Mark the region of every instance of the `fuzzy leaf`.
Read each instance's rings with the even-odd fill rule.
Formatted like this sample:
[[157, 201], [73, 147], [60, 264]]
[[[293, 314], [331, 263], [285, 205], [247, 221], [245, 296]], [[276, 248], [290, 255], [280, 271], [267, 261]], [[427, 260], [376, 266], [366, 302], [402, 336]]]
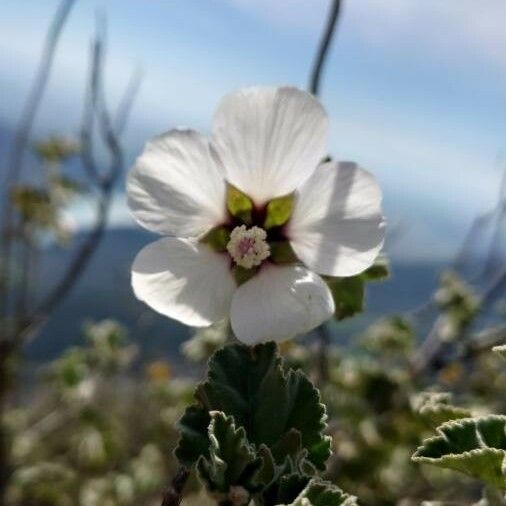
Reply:
[[352, 276], [354, 277], [342, 278], [330, 278], [326, 280], [333, 296], [336, 308], [335, 313], [336, 320], [341, 320], [350, 317], [363, 310], [364, 298], [365, 291], [364, 288], [364, 280], [359, 276]]
[[506, 344], [504, 345], [497, 346], [493, 348], [493, 352], [500, 356], [504, 359], [506, 360]]
[[345, 493], [336, 486], [329, 482], [317, 479], [313, 479], [294, 501], [288, 506], [358, 506], [356, 498]]
[[[321, 403], [318, 391], [301, 371], [283, 371], [281, 359], [274, 343], [265, 343], [252, 348], [241, 345], [230, 345], [220, 350], [211, 358], [209, 365], [208, 380], [198, 386], [195, 396], [199, 404], [189, 407], [180, 422], [181, 438], [175, 454], [184, 465], [192, 465], [200, 455], [208, 456], [209, 441], [206, 429], [210, 422], [210, 411], [221, 411], [228, 416], [233, 416], [237, 427], [244, 427], [248, 441], [258, 447], [262, 444], [269, 448], [280, 448], [281, 443], [292, 429], [299, 432], [303, 448], [307, 449], [308, 460], [321, 470], [330, 454], [330, 438], [323, 435], [326, 424], [325, 407]], [[279, 464], [283, 457], [282, 452], [275, 452]], [[207, 416], [207, 424], [203, 423]]]
[[413, 461], [431, 464], [440, 467], [456, 470], [479, 479], [493, 486], [506, 489], [505, 461], [506, 453], [506, 416], [490, 415], [484, 417], [463, 419], [446, 423], [437, 428], [438, 436], [426, 440], [413, 456]]
[[251, 224], [252, 218], [253, 202], [248, 196], [237, 188], [229, 184], [227, 188], [227, 209], [232, 216], [237, 218], [246, 224]]
[[418, 413], [428, 424], [434, 428], [436, 428], [445, 422], [452, 420], [467, 418], [471, 417], [472, 414], [469, 410], [455, 406], [451, 404], [451, 394], [447, 393], [427, 393], [418, 408]]
[[210, 492], [216, 492], [229, 493], [232, 487], [240, 486], [251, 492], [257, 487], [255, 478], [262, 464], [262, 459], [257, 456], [254, 449], [247, 440], [244, 428], [236, 427], [233, 417], [228, 417], [220, 412], [212, 412], [211, 417], [211, 422], [208, 429], [210, 444], [209, 457], [202, 456], [198, 461], [197, 468], [200, 476]]
[[302, 492], [307, 486], [311, 479], [310, 477], [298, 474], [299, 473], [283, 474], [272, 487], [264, 493], [263, 497], [266, 504], [273, 504], [278, 505], [290, 503], [302, 493]]
[[208, 429], [210, 422], [210, 416], [207, 411], [198, 406], [194, 405], [188, 407], [178, 423], [178, 429], [180, 433], [180, 437], [178, 445], [175, 452], [178, 459], [184, 464], [191, 465], [197, 461], [201, 455], [209, 455], [209, 444]]
[[267, 231], [272, 228], [284, 225], [288, 221], [292, 214], [294, 205], [294, 196], [292, 194], [272, 199], [267, 205], [266, 220], [265, 218], [264, 227]]
[[[266, 475], [265, 469], [267, 468], [272, 471], [270, 480], [263, 480], [265, 487], [262, 493], [263, 503], [261, 504], [270, 505], [286, 503], [291, 503], [304, 489], [312, 478], [316, 473], [316, 469], [307, 459], [307, 450], [298, 448], [293, 445], [291, 449], [291, 453], [285, 457], [283, 463], [276, 465], [273, 458], [270, 461], [264, 449], [262, 453], [264, 463], [261, 474], [265, 479]], [[296, 440], [292, 438], [294, 444]]]

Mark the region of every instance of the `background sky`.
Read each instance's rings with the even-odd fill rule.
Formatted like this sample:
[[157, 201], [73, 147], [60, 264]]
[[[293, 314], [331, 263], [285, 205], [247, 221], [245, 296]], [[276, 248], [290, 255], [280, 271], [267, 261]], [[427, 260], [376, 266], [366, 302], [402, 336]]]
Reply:
[[[492, 207], [497, 198], [506, 151], [506, 1], [498, 0], [470, 0], [345, 0], [342, 18], [323, 79], [321, 98], [331, 117], [330, 151], [335, 158], [356, 161], [376, 174], [384, 190], [386, 211], [389, 223], [403, 230], [392, 249], [395, 256], [406, 261], [451, 258], [474, 216]], [[92, 34], [97, 12], [106, 12], [109, 22], [106, 85], [111, 106], [117, 103], [132, 73], [141, 67], [144, 77], [125, 141], [129, 160], [135, 158], [147, 138], [178, 125], [208, 131], [215, 106], [223, 94], [243, 86], [259, 84], [307, 86], [309, 71], [329, 4], [328, 0], [79, 0], [63, 35], [48, 92], [36, 123], [36, 135], [78, 131]], [[57, 4], [56, 0], [0, 0], [0, 126], [12, 130], [19, 115], [38, 60], [45, 31]], [[112, 222], [118, 226], [130, 223], [122, 194], [117, 195]], [[86, 203], [75, 208], [76, 220], [84, 226], [88, 218]]]

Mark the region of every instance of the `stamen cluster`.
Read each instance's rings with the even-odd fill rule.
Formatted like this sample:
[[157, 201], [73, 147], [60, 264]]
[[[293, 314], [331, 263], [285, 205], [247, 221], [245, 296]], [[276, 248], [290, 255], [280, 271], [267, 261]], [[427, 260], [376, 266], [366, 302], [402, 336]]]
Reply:
[[248, 229], [245, 225], [241, 225], [234, 228], [231, 233], [229, 241], [227, 245], [227, 249], [230, 255], [236, 264], [247, 269], [258, 266], [266, 259], [270, 256], [270, 248], [267, 242], [267, 234], [265, 230], [259, 227], [255, 226]]

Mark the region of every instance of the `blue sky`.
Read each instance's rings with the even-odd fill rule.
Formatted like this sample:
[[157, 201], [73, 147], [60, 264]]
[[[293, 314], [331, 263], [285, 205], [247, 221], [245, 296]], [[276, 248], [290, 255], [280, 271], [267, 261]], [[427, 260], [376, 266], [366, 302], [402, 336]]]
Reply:
[[[355, 160], [376, 174], [384, 190], [386, 211], [390, 224], [401, 224], [403, 232], [393, 250], [396, 256], [407, 259], [450, 257], [455, 251], [469, 223], [476, 214], [487, 210], [495, 201], [500, 181], [506, 143], [506, 2], [502, 0], [483, 0], [478, 11], [474, 0], [347, 0], [338, 33], [328, 64], [320, 96], [330, 115], [332, 125], [330, 149], [335, 158]], [[79, 0], [62, 39], [48, 94], [37, 121], [37, 134], [76, 130], [79, 123], [90, 41], [97, 9], [105, 11], [109, 20], [109, 45], [107, 69], [107, 92], [112, 104], [117, 102], [132, 72], [141, 65], [145, 77], [126, 139], [130, 158], [139, 152], [147, 137], [175, 126], [189, 126], [205, 131], [209, 128], [214, 107], [222, 95], [241, 86], [257, 84], [289, 84], [305, 87], [315, 48], [328, 7], [328, 0]], [[34, 71], [46, 27], [57, 4], [55, 0], [1, 0], [0, 15], [0, 123], [9, 127], [15, 123]], [[114, 208], [114, 222], [121, 224], [129, 222], [121, 194]], [[88, 206], [84, 203], [76, 209], [76, 220], [86, 223]]]

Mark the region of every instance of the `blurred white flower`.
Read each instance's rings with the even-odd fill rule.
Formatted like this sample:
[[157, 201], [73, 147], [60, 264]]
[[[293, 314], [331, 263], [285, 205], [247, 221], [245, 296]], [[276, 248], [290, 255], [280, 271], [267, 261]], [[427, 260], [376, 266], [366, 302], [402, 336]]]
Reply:
[[[357, 275], [372, 265], [383, 244], [384, 224], [381, 208], [381, 192], [373, 176], [353, 163], [325, 161], [328, 121], [324, 109], [312, 95], [294, 88], [252, 87], [226, 96], [216, 111], [210, 140], [192, 130], [173, 130], [150, 141], [128, 176], [127, 187], [129, 206], [136, 220], [147, 229], [167, 236], [145, 247], [138, 255], [132, 267], [132, 283], [135, 295], [157, 311], [191, 326], [203, 327], [229, 316], [237, 338], [248, 344], [269, 340], [280, 341], [308, 331], [330, 318], [334, 311], [333, 295], [319, 274], [342, 277]], [[238, 196], [240, 205], [235, 206], [233, 198]]]

